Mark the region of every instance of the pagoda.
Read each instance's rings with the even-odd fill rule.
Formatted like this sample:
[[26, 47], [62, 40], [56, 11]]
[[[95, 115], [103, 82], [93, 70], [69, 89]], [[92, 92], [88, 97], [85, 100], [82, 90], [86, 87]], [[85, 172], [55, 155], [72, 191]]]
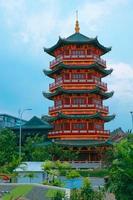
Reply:
[[79, 23], [77, 18], [75, 28], [75, 33], [68, 37], [64, 38], [59, 37], [59, 39], [55, 45], [50, 48], [44, 48], [45, 52], [54, 57], [54, 60], [50, 62], [50, 70], [43, 70], [45, 75], [49, 76], [51, 78], [55, 81], [49, 85], [49, 92], [43, 92], [43, 95], [54, 102], [53, 106], [49, 108], [50, 121], [53, 126], [53, 130], [49, 132], [48, 137], [56, 143], [63, 145], [66, 150], [70, 148], [71, 150], [80, 152], [79, 158], [80, 160], [95, 161], [101, 160], [103, 154], [108, 147], [109, 143], [110, 132], [104, 129], [104, 124], [115, 118], [115, 115], [108, 115], [109, 111], [108, 107], [103, 105], [103, 101], [113, 96], [113, 92], [107, 92], [107, 84], [102, 81], [102, 79], [111, 73], [113, 69], [106, 69], [106, 61], [100, 57], [105, 54], [111, 50], [111, 48], [107, 48], [100, 44], [97, 38], [90, 38], [80, 33]]

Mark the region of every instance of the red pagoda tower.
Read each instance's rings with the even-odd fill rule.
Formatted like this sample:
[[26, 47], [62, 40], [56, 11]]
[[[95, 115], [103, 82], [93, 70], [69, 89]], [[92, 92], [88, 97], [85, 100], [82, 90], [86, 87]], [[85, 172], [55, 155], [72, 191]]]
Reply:
[[110, 132], [104, 129], [104, 123], [114, 119], [115, 115], [109, 116], [108, 114], [109, 110], [108, 107], [103, 105], [103, 101], [113, 96], [113, 92], [107, 92], [107, 83], [102, 82], [102, 78], [112, 73], [112, 69], [108, 70], [106, 68], [106, 62], [100, 57], [111, 50], [111, 48], [107, 48], [100, 44], [97, 38], [91, 38], [87, 37], [79, 32], [80, 31], [78, 20], [76, 20], [75, 33], [65, 39], [60, 38], [56, 44], [50, 48], [44, 48], [44, 51], [55, 58], [50, 64], [50, 70], [44, 70], [45, 75], [49, 76], [49, 77], [54, 79], [54, 81], [49, 87], [50, 92], [48, 93], [43, 92], [43, 95], [47, 98], [54, 101], [54, 106], [49, 108], [50, 121], [53, 126], [53, 130], [49, 133], [48, 137], [52, 139], [56, 143], [63, 145], [66, 150], [70, 148], [74, 151], [80, 151], [80, 160], [85, 160], [94, 161], [100, 160], [103, 153], [108, 146], [108, 140], [110, 136]]

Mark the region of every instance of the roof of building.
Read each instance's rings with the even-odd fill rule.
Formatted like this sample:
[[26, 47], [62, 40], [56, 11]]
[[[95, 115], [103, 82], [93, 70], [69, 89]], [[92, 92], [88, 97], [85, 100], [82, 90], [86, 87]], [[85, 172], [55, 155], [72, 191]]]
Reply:
[[[17, 120], [21, 120], [20, 119], [19, 117], [15, 117], [15, 116], [4, 113], [0, 113], [0, 117], [7, 117], [12, 118]], [[23, 122], [27, 122], [27, 120], [24, 120], [22, 119]]]
[[106, 145], [111, 145], [113, 144], [109, 141], [108, 140], [104, 141], [94, 140], [55, 140], [54, 143], [65, 146], [69, 146], [84, 147], [84, 146], [87, 147], [85, 146], [89, 147], [88, 146], [92, 147]]
[[104, 54], [110, 51], [111, 49], [111, 47], [105, 47], [99, 43], [98, 39], [96, 38], [98, 37], [92, 38], [90, 38], [80, 33], [75, 33], [66, 38], [61, 38], [60, 36], [56, 44], [53, 46], [49, 48], [44, 48], [44, 51], [53, 56], [54, 56], [54, 52], [56, 49], [65, 45], [76, 44], [80, 44], [78, 45], [84, 44], [93, 45], [102, 50], [103, 51], [103, 55]]
[[[42, 120], [39, 118], [35, 116], [33, 117], [27, 122], [23, 125], [22, 124], [22, 129], [50, 129], [53, 127], [46, 121]], [[16, 127], [16, 129], [18, 128], [20, 127]]]
[[115, 115], [103, 116], [102, 117], [101, 113], [97, 112], [96, 114], [88, 115], [82, 115], [84, 114], [76, 115], [66, 115], [62, 113], [59, 112], [57, 116], [53, 117], [51, 117], [51, 121], [56, 121], [58, 119], [96, 119], [105, 120], [103, 121], [108, 122], [114, 119], [115, 117]]
[[20, 164], [21, 165], [17, 167], [14, 171], [19, 172], [43, 172], [42, 168], [42, 164], [45, 162], [24, 162]]
[[113, 91], [111, 92], [104, 92], [98, 87], [93, 88], [95, 89], [87, 90], [88, 89], [84, 90], [68, 90], [61, 88], [63, 87], [58, 87], [56, 91], [51, 93], [47, 92], [43, 92], [44, 97], [48, 98], [48, 99], [52, 100], [53, 98], [54, 97], [60, 94], [98, 94], [102, 96], [104, 98], [102, 99], [107, 99], [113, 96], [114, 92]]
[[81, 69], [90, 69], [100, 71], [98, 72], [102, 73], [103, 77], [104, 77], [112, 73], [113, 69], [109, 69], [109, 70], [103, 68], [100, 64], [96, 63], [89, 65], [85, 66], [87, 65], [82, 65], [78, 66], [74, 65], [66, 65], [62, 63], [61, 63], [57, 65], [56, 64], [56, 68], [52, 70], [45, 70], [45, 69], [43, 70], [44, 74], [52, 78], [54, 73], [58, 73], [60, 70], [67, 69], [74, 69], [72, 70], [76, 69], [74, 70]]
[[114, 142], [118, 142], [124, 138], [127, 137], [127, 133], [126, 133], [120, 128], [119, 128], [115, 129], [115, 130], [111, 132], [110, 139], [110, 140]]

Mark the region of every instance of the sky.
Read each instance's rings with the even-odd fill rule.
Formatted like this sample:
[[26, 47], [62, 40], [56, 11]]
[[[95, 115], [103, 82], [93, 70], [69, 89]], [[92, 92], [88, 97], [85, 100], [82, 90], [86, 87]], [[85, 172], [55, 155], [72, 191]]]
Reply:
[[52, 105], [53, 102], [44, 98], [41, 91], [48, 91], [48, 84], [54, 81], [43, 74], [43, 68], [48, 69], [50, 61], [54, 58], [43, 52], [43, 47], [51, 47], [56, 43], [59, 37], [67, 37], [74, 33], [75, 19], [75, 14], [77, 9], [79, 14], [80, 32], [89, 37], [93, 37], [98, 36], [99, 42], [106, 47], [112, 46], [112, 51], [102, 57], [107, 60], [107, 68], [113, 68], [114, 72], [103, 80], [107, 82], [109, 91], [113, 90], [115, 93], [111, 99], [105, 101], [104, 104], [110, 107], [110, 114], [116, 114], [116, 119], [106, 125], [106, 129], [115, 129], [119, 127], [126, 131], [132, 127], [130, 111], [133, 111], [133, 45], [132, 41], [133, 35], [133, 0], [72, 0], [47, 0], [0, 0], [0, 92], [0, 113], [5, 113], [18, 116], [18, 109], [32, 108], [32, 111], [28, 111], [23, 114], [23, 117], [28, 120], [34, 115], [40, 117], [48, 113], [48, 107]]

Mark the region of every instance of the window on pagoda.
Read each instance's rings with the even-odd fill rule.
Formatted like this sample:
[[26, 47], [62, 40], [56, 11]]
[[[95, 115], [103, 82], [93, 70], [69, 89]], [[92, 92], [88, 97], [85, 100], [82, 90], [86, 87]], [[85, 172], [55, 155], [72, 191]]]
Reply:
[[70, 98], [64, 98], [64, 104], [69, 105], [70, 103]]
[[92, 104], [92, 98], [88, 98], [88, 104]]
[[91, 49], [88, 49], [87, 51], [87, 55], [91, 55], [91, 51], [92, 53]]
[[65, 123], [63, 124], [64, 130], [70, 130], [70, 124], [69, 123]]
[[65, 75], [64, 73], [64, 78], [65, 80], [69, 80], [70, 79], [70, 75], [66, 73]]
[[67, 55], [69, 55], [69, 50], [65, 50], [64, 54]]
[[62, 106], [62, 100], [56, 100], [55, 103], [55, 107], [59, 107]]
[[101, 105], [102, 103], [100, 99], [93, 99], [93, 104], [97, 105]]
[[72, 50], [71, 53], [71, 55], [80, 56], [80, 55], [84, 55], [85, 53], [85, 51], [83, 50]]
[[88, 125], [89, 130], [94, 130], [94, 123], [93, 122], [89, 122]]
[[59, 77], [56, 77], [55, 82], [57, 83], [62, 81], [62, 77], [61, 76], [57, 76]]
[[88, 73], [87, 76], [88, 79], [92, 79], [92, 74]]
[[87, 128], [86, 125], [86, 123], [73, 123], [72, 126], [73, 130], [83, 130]]
[[73, 103], [75, 105], [82, 105], [86, 104], [86, 99], [84, 98], [73, 98], [72, 104]]
[[101, 78], [93, 75], [92, 78], [93, 79], [99, 82], [102, 81], [99, 79]]
[[72, 79], [77, 80], [81, 80], [82, 78], [82, 80], [86, 78], [86, 74], [82, 73], [74, 73], [76, 74], [72, 74]]
[[95, 124], [95, 129], [98, 130], [103, 130], [104, 126], [103, 128], [103, 124]]
[[58, 131], [61, 130], [62, 130], [62, 124], [54, 124], [54, 129]]

